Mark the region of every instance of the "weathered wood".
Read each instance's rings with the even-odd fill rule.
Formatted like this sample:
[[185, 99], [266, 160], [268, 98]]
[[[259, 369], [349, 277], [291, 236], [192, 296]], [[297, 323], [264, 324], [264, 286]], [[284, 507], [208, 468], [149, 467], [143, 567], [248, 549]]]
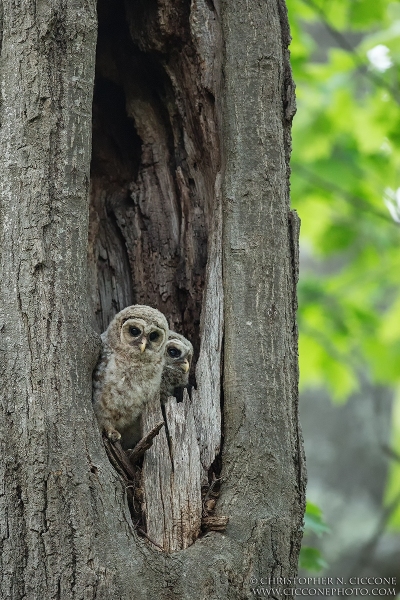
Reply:
[[213, 215], [213, 228], [210, 245], [210, 249], [206, 272], [206, 280], [201, 318], [201, 330], [202, 334], [200, 352], [196, 368], [196, 375], [197, 389], [192, 391], [193, 405], [193, 410], [200, 449], [202, 469], [202, 483], [208, 483], [208, 471], [221, 447], [221, 366], [223, 327], [223, 304], [224, 300], [222, 276], [222, 228], [220, 176], [218, 173], [215, 188], [215, 207]]
[[170, 453], [172, 465], [171, 494], [173, 520], [174, 544], [174, 550], [187, 548], [196, 540], [200, 532], [202, 510], [200, 476], [201, 472], [200, 454], [191, 402], [185, 389], [183, 402], [179, 403], [171, 396], [166, 405], [166, 412], [167, 424], [170, 440]]
[[[160, 443], [145, 460], [143, 472], [143, 482], [146, 498], [145, 507], [146, 521], [150, 537], [167, 550], [174, 551], [185, 548], [195, 541], [200, 531], [202, 507], [200, 486], [208, 481], [208, 471], [221, 446], [221, 418], [220, 395], [223, 307], [220, 196], [220, 178], [217, 177], [216, 188], [218, 193], [215, 211], [215, 223], [210, 245], [201, 323], [202, 339], [196, 371], [197, 390], [192, 390], [192, 403], [185, 389], [183, 402], [178, 404], [171, 398], [166, 405], [167, 430], [169, 438], [170, 462], [169, 465], [165, 442]], [[146, 413], [143, 423], [148, 426], [160, 408], [151, 407], [151, 416]], [[223, 530], [228, 521], [223, 517], [225, 525], [205, 526], [209, 530]]]
[[[162, 429], [156, 437], [152, 446], [145, 454], [142, 471], [143, 493], [143, 504], [142, 509], [146, 524], [146, 532], [152, 540], [167, 552], [174, 550], [173, 512], [171, 487], [172, 475], [172, 466], [165, 429]], [[162, 417], [161, 407], [159, 397], [155, 397], [145, 408], [142, 419], [142, 431], [151, 430]]]
[[[165, 405], [167, 439], [163, 430], [156, 439], [152, 448], [145, 453], [143, 466], [144, 512], [148, 536], [167, 551], [172, 552], [188, 547], [195, 541], [200, 531], [202, 510], [200, 482], [201, 469], [199, 448], [191, 404], [187, 391], [185, 389], [183, 402], [178, 404], [172, 396]], [[162, 412], [156, 401], [146, 408], [143, 418], [143, 429], [149, 428]]]

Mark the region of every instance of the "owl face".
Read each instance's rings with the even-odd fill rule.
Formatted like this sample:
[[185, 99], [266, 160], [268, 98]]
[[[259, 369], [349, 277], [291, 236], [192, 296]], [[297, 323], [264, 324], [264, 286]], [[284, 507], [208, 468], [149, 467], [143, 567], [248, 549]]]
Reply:
[[177, 369], [180, 369], [185, 375], [190, 370], [193, 354], [193, 346], [187, 339], [174, 332], [170, 332], [168, 338], [169, 338], [166, 345], [166, 367]]
[[129, 345], [132, 349], [136, 350], [140, 353], [149, 352], [161, 353], [165, 345], [166, 335], [166, 330], [152, 322], [149, 323], [142, 319], [138, 318], [128, 318], [122, 323], [120, 336], [121, 342], [125, 345]]
[[122, 310], [114, 318], [105, 334], [106, 343], [118, 356], [135, 357], [141, 362], [148, 362], [158, 358], [160, 356], [164, 357], [165, 346], [168, 334], [168, 324], [164, 315], [154, 308], [143, 305], [133, 305]]

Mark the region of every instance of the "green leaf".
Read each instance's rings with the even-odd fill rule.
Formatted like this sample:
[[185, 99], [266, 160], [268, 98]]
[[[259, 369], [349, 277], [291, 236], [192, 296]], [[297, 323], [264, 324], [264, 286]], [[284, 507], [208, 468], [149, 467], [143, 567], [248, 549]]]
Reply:
[[319, 538], [322, 534], [330, 532], [330, 529], [324, 521], [322, 515], [322, 511], [318, 506], [307, 501], [305, 517], [304, 518], [304, 535], [311, 533], [315, 533]]
[[299, 567], [308, 571], [312, 571], [318, 572], [327, 567], [328, 566], [326, 562], [323, 558], [320, 551], [315, 548], [306, 546], [302, 546], [300, 553], [299, 560]]

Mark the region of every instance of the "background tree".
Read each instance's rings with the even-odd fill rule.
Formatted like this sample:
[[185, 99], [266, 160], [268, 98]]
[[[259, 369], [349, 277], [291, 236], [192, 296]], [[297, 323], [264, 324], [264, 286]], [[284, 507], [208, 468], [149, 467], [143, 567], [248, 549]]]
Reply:
[[[383, 0], [378, 2], [338, 0], [289, 0], [288, 5], [292, 33], [291, 56], [297, 88], [298, 110], [293, 129], [292, 192], [293, 203], [302, 217], [301, 272], [299, 290], [300, 365], [304, 430], [310, 470], [310, 500], [318, 501], [329, 523], [331, 534], [315, 544], [323, 548], [329, 566], [326, 571], [329, 575], [398, 574], [400, 547], [399, 536], [399, 410], [399, 245], [398, 209], [399, 185], [399, 3]], [[337, 404], [330, 407], [330, 397]]]
[[[0, 592], [3, 599], [82, 598], [251, 598], [250, 577], [292, 576], [296, 573], [304, 500], [304, 471], [297, 410], [297, 332], [295, 327], [298, 222], [289, 209], [288, 183], [291, 121], [294, 112], [293, 89], [287, 51], [289, 36], [284, 1], [265, 2], [116, 2], [111, 12], [106, 1], [98, 5], [99, 26], [93, 1], [34, 3], [28, 0], [17, 5], [1, 3], [1, 253], [1, 478], [0, 511], [1, 569]], [[219, 373], [219, 358], [223, 352], [223, 419], [222, 486], [217, 512], [230, 518], [226, 534], [210, 531], [186, 550], [167, 555], [137, 535], [129, 514], [124, 486], [107, 460], [91, 407], [91, 374], [99, 352], [99, 332], [121, 307], [132, 302], [150, 302], [165, 312], [173, 326], [191, 336], [198, 356], [197, 391], [200, 409], [207, 396], [219, 399], [219, 380], [210, 385], [210, 374]], [[212, 346], [224, 326], [224, 345]], [[93, 88], [93, 152], [91, 144]], [[212, 446], [212, 459], [220, 448]]]

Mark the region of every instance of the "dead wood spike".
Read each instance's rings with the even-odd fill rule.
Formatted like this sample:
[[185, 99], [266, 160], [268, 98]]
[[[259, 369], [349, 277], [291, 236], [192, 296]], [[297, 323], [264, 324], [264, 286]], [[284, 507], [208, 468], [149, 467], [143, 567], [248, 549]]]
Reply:
[[160, 421], [142, 438], [134, 448], [126, 451], [126, 454], [129, 458], [132, 464], [135, 464], [153, 444], [153, 439], [159, 432], [164, 425], [164, 421]]
[[134, 482], [135, 478], [135, 473], [131, 463], [128, 458], [119, 441], [112, 443], [107, 437], [103, 435], [103, 440], [107, 455], [111, 463], [115, 469], [123, 479], [126, 482], [130, 483]]

